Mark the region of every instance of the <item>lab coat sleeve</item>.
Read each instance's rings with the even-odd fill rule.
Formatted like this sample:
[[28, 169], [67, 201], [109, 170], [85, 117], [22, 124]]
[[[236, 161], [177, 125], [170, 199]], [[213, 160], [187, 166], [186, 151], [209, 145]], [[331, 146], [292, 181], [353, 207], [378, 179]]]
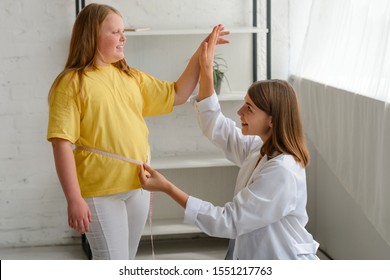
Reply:
[[222, 150], [228, 159], [240, 167], [244, 160], [255, 146], [257, 150], [262, 144], [261, 139], [256, 136], [245, 136], [241, 133], [241, 129], [237, 127], [235, 122], [222, 114], [220, 105], [216, 94], [214, 93], [213, 95], [199, 102], [196, 101], [196, 96], [191, 99], [191, 102], [195, 109], [199, 126], [202, 132], [211, 142]]
[[296, 208], [297, 198], [297, 190], [296, 181], [293, 174], [285, 167], [271, 161], [254, 177], [252, 182], [235, 196], [232, 202], [225, 203], [224, 207], [215, 206], [208, 202], [192, 197], [188, 198], [185, 214], [185, 222], [195, 224], [204, 232], [209, 235], [218, 237], [234, 239], [241, 235], [269, 225], [279, 220], [288, 215]]

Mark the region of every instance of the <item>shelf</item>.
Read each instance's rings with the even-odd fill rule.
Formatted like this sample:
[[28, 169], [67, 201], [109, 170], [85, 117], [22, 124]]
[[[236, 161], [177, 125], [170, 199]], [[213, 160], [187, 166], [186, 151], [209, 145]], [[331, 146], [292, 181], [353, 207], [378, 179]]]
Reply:
[[[237, 91], [233, 92], [222, 92], [218, 95], [217, 96], [219, 101], [244, 101], [244, 100], [246, 93], [247, 92], [241, 91]], [[186, 101], [189, 102], [190, 102], [190, 98]]]
[[241, 91], [240, 92], [236, 91], [238, 92], [221, 92], [218, 96], [219, 101], [244, 101], [244, 100], [246, 93], [247, 92]]
[[[145, 31], [125, 31], [124, 34], [126, 36], [150, 36], [173, 35], [186, 35], [209, 34], [213, 28], [203, 29], [199, 29], [193, 28], [195, 29], [157, 29], [155, 30], [153, 29]], [[224, 28], [229, 31], [231, 35], [232, 34], [250, 34], [261, 33], [266, 34], [269, 30], [260, 28], [253, 27], [231, 28]]]
[[[181, 219], [159, 219], [153, 220], [152, 218], [152, 232], [153, 236], [162, 235], [172, 235], [185, 234], [202, 233], [202, 232], [197, 226], [193, 225], [186, 224], [183, 222], [183, 218], [179, 218]], [[150, 236], [151, 232], [150, 233], [150, 228], [149, 221], [148, 221], [145, 227], [142, 235], [145, 236]]]
[[159, 170], [164, 169], [175, 169], [196, 168], [215, 167], [230, 166], [234, 166], [234, 164], [228, 160], [222, 155], [207, 155], [191, 154], [184, 156], [171, 156], [152, 158], [151, 162], [151, 166], [155, 169]]

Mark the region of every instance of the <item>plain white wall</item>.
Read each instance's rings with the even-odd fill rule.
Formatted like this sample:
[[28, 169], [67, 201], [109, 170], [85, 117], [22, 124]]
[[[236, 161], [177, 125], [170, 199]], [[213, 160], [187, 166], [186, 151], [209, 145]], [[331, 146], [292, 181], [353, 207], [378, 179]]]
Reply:
[[343, 260], [357, 259], [366, 260], [390, 259], [390, 247], [367, 218], [359, 204], [350, 195], [331, 170], [328, 165], [315, 148], [311, 145], [312, 164], [308, 170], [309, 178], [314, 188], [315, 197], [311, 200], [315, 203], [315, 227], [313, 230], [322, 249], [328, 253], [333, 259]]
[[[47, 116], [47, 94], [53, 80], [62, 69], [66, 60], [71, 30], [75, 17], [75, 8], [74, 1], [51, 0], [1, 0], [0, 5], [0, 30], [2, 37], [0, 48], [0, 124], [2, 132], [0, 139], [0, 247], [36, 245], [65, 244], [79, 242], [79, 235], [67, 227], [66, 204], [55, 171], [50, 144], [46, 140]], [[161, 1], [157, 0], [139, 1], [113, 1], [97, 1], [118, 7], [128, 21], [137, 19], [136, 25], [159, 27], [179, 27], [186, 28], [211, 26], [217, 23], [222, 23], [227, 26], [251, 25], [251, 1], [234, 0], [230, 1], [210, 1], [206, 0], [192, 1]], [[273, 13], [274, 21], [281, 12], [284, 18], [280, 24], [275, 24], [283, 34], [278, 46], [282, 49], [283, 59], [274, 65], [275, 72], [281, 78], [288, 78], [288, 46], [283, 45], [288, 42], [286, 18], [288, 5], [281, 4]], [[169, 146], [186, 150], [181, 141], [176, 141]], [[240, 103], [229, 105], [233, 116]], [[198, 141], [204, 143], [193, 148], [204, 149], [208, 147], [204, 140]], [[272, 4], [285, 3], [285, 0], [274, 0]], [[152, 143], [157, 150], [158, 142], [151, 139]], [[158, 134], [158, 124], [151, 133]], [[243, 67], [232, 65], [232, 69]], [[187, 52], [192, 53], [197, 46]], [[185, 114], [183, 119], [191, 117]], [[237, 78], [232, 75], [232, 82]]]

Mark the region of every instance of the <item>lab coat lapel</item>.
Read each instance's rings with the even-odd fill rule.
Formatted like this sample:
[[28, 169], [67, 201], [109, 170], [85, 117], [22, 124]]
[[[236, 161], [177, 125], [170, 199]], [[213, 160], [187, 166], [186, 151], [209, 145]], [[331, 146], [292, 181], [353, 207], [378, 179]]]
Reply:
[[256, 164], [260, 156], [260, 152], [256, 152], [249, 156], [244, 163], [241, 168], [239, 172], [235, 189], [234, 194], [235, 195], [245, 187], [246, 187], [251, 180], [256, 169], [257, 170], [260, 166], [264, 159], [264, 157], [256, 167]]
[[[260, 161], [252, 170], [252, 172], [245, 186], [247, 186], [252, 183], [252, 179], [255, 173], [256, 173], [264, 166], [267, 161], [267, 155], [264, 155]], [[258, 159], [257, 157], [255, 164], [256, 164]]]

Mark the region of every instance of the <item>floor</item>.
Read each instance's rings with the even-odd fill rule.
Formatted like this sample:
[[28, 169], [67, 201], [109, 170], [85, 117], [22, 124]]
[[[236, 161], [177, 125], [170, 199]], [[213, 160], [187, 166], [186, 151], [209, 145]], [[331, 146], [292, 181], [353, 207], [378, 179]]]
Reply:
[[[226, 252], [227, 241], [223, 239], [204, 238], [198, 239], [158, 240], [154, 242], [155, 259], [166, 260], [223, 260]], [[88, 259], [81, 246], [82, 245], [68, 245], [64, 246], [51, 246], [37, 247], [15, 248], [0, 248], [0, 260], [79, 260]], [[137, 254], [136, 259], [141, 260], [149, 260], [153, 259], [152, 254], [152, 249], [150, 241], [142, 241]], [[328, 259], [323, 253], [319, 251], [317, 256], [321, 259]]]

